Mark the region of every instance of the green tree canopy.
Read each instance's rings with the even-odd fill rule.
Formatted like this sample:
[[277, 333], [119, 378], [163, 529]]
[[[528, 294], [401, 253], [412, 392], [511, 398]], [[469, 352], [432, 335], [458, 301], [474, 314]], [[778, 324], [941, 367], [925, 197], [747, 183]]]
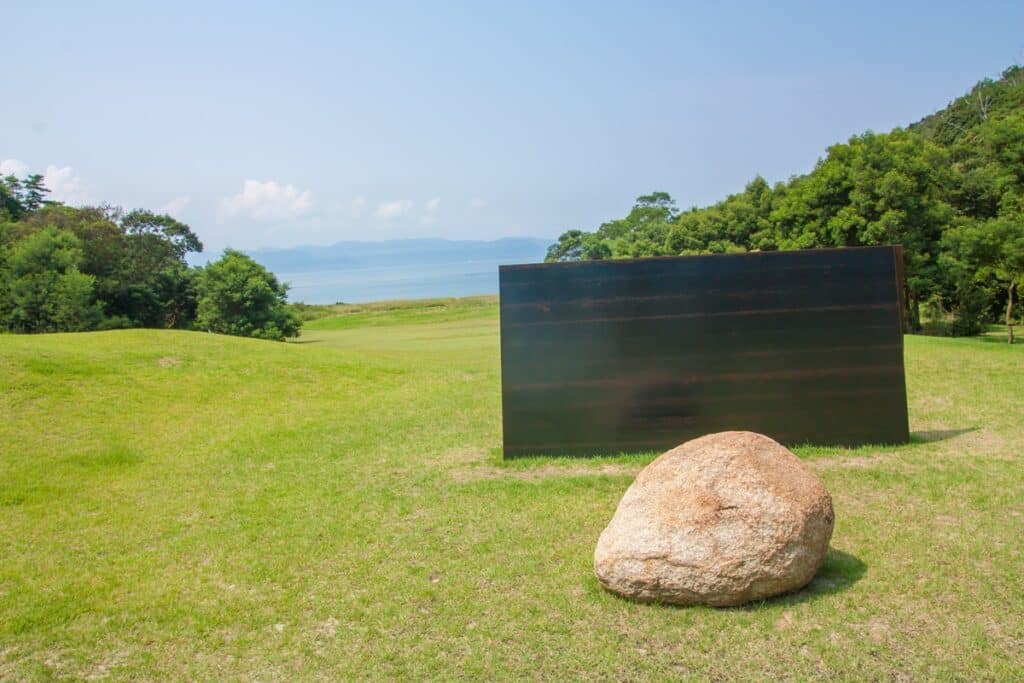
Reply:
[[93, 297], [94, 278], [79, 271], [78, 266], [83, 258], [79, 241], [73, 234], [52, 227], [34, 233], [19, 241], [7, 252], [3, 270], [0, 274], [0, 318], [8, 330], [18, 332], [40, 332], [92, 330], [100, 318], [101, 312]]
[[947, 270], [962, 292], [984, 288], [987, 283], [994, 283], [1006, 292], [1005, 320], [1009, 342], [1014, 343], [1013, 321], [1015, 294], [1024, 289], [1024, 195], [1008, 194], [1003, 197], [997, 217], [988, 220], [964, 219], [945, 233], [942, 243], [946, 249], [944, 259]]
[[545, 260], [549, 262], [562, 261], [597, 260], [611, 258], [611, 249], [599, 236], [579, 230], [569, 230], [562, 234], [556, 243], [548, 248]]
[[227, 249], [219, 260], [211, 263], [201, 270], [197, 279], [198, 306], [196, 324], [198, 329], [232, 335], [281, 340], [299, 335], [302, 320], [286, 305], [287, 285], [279, 283], [275, 276], [251, 258], [240, 251]]
[[56, 204], [48, 204], [28, 214], [16, 227], [21, 236], [53, 225], [79, 237], [83, 252], [81, 271], [95, 277], [95, 293], [104, 310], [107, 326], [188, 327], [195, 316], [194, 274], [185, 261], [186, 253], [202, 250], [202, 244], [189, 227], [169, 216], [138, 210], [127, 213], [116, 207], [72, 207]]

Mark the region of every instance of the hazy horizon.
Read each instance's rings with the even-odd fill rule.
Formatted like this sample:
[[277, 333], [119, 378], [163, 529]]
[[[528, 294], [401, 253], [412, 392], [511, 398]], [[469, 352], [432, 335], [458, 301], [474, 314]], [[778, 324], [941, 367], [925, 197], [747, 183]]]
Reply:
[[277, 246], [261, 247], [242, 251], [261, 252], [283, 251], [295, 249], [332, 247], [341, 244], [380, 244], [421, 241], [465, 242], [475, 242], [490, 243], [511, 240], [537, 240], [553, 243], [557, 240], [557, 236], [547, 237], [532, 235], [495, 237], [490, 239], [476, 239], [470, 238], [460, 239], [425, 235], [416, 237], [385, 239], [341, 239], [327, 243], [303, 243], [282, 247]]
[[[248, 254], [290, 285], [289, 300], [318, 304], [341, 302], [360, 303], [377, 300], [461, 296], [498, 293], [498, 265], [541, 262], [552, 240], [544, 238], [508, 237], [494, 240], [449, 240], [441, 238], [416, 238], [376, 241], [341, 241], [331, 244], [248, 250]], [[206, 258], [217, 258], [215, 253]]]
[[557, 235], [572, 228], [589, 229], [627, 212], [637, 195], [669, 191], [681, 208], [711, 204], [740, 189], [758, 173], [772, 183], [810, 170], [830, 145], [870, 129], [881, 131], [915, 122], [1024, 56], [1024, 6], [1010, 2], [823, 5], [805, 3], [680, 6], [674, 3], [525, 5], [482, 8], [472, 5], [375, 4], [370, 6], [243, 7], [187, 2], [169, 6], [19, 3], [4, 10], [9, 31], [0, 47], [12, 104], [0, 112], [0, 173], [43, 173], [55, 199], [73, 204], [106, 202], [167, 212], [190, 224], [212, 254], [228, 246], [246, 250], [413, 238], [472, 239]]

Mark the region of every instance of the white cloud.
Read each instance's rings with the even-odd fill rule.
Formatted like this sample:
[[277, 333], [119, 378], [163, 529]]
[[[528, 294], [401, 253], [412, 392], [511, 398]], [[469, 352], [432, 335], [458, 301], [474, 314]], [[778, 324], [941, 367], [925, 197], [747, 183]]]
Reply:
[[[43, 174], [43, 184], [51, 192], [46, 196], [49, 200], [71, 204], [83, 204], [89, 201], [87, 194], [83, 191], [80, 177], [74, 173], [73, 168], [69, 166], [61, 167], [49, 164]], [[30, 174], [29, 165], [17, 159], [7, 159], [0, 162], [0, 176], [14, 175], [19, 177], [23, 177]]]
[[432, 198], [425, 202], [425, 208], [429, 211], [434, 211], [438, 209], [441, 202], [441, 198]]
[[399, 217], [409, 212], [413, 206], [413, 202], [409, 200], [397, 200], [390, 202], [385, 202], [378, 205], [375, 213], [377, 217], [384, 218], [394, 218]]
[[479, 198], [473, 198], [469, 203], [470, 208], [476, 209], [480, 209], [485, 207], [489, 204], [486, 200]]
[[13, 175], [20, 178], [28, 174], [29, 167], [26, 163], [16, 159], [7, 159], [0, 162], [0, 177], [5, 177], [9, 175]]
[[298, 217], [310, 211], [313, 203], [312, 193], [308, 190], [300, 192], [293, 184], [283, 185], [273, 181], [246, 180], [241, 193], [222, 199], [220, 206], [221, 215], [230, 217], [243, 216], [257, 220], [278, 220]]
[[183, 211], [191, 202], [191, 197], [188, 195], [175, 197], [162, 206], [160, 210], [162, 213], [175, 216]]
[[44, 184], [50, 191], [48, 199], [69, 204], [83, 204], [88, 202], [86, 195], [82, 190], [80, 177], [76, 175], [71, 166], [59, 167], [50, 164], [46, 169], [43, 180]]

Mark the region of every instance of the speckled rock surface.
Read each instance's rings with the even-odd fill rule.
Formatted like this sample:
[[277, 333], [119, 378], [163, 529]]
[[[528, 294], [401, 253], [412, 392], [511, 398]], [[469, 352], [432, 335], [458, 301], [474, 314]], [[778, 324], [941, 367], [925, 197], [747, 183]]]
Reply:
[[641, 471], [622, 499], [613, 518], [600, 537], [595, 552], [595, 575], [606, 589], [632, 599], [677, 604], [736, 605], [796, 590], [807, 584], [820, 569], [828, 549], [834, 518], [830, 495], [816, 474], [789, 450], [768, 437], [750, 432], [722, 432], [694, 439], [663, 454]]

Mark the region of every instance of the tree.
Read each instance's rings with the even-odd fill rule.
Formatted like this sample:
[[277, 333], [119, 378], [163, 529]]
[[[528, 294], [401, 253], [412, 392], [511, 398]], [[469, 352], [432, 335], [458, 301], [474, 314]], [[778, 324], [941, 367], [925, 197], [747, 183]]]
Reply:
[[9, 219], [18, 220], [27, 214], [38, 209], [46, 204], [55, 203], [45, 199], [50, 190], [45, 187], [43, 175], [33, 174], [20, 179], [12, 174], [0, 179], [0, 214], [6, 214]]
[[[943, 243], [947, 251], [945, 261], [950, 278], [955, 283], [956, 300], [979, 299], [979, 292], [985, 292], [987, 301], [1004, 305], [1009, 342], [1013, 343], [1013, 308], [1020, 291], [1021, 274], [1024, 270], [1024, 248], [1021, 235], [1024, 228], [1024, 118], [1016, 108], [995, 117], [991, 109], [958, 139], [952, 153], [955, 168], [961, 179], [952, 192], [952, 201], [963, 217], [945, 234]], [[993, 85], [989, 88], [1004, 101], [1022, 89], [1006, 90]], [[988, 297], [988, 291], [994, 285], [1002, 290]]]
[[125, 257], [121, 262], [117, 275], [121, 286], [111, 296], [123, 313], [139, 325], [146, 327], [166, 327], [187, 326], [194, 318], [197, 305], [192, 274], [185, 261], [185, 256], [191, 252], [201, 252], [204, 246], [189, 227], [167, 215], [160, 215], [144, 210], [134, 210], [120, 218], [119, 224], [125, 235]]
[[17, 193], [17, 187], [20, 186], [20, 182], [15, 176], [11, 175], [6, 177], [0, 178], [0, 222], [13, 221], [18, 219], [24, 211], [20, 198]]
[[198, 310], [195, 324], [198, 329], [225, 334], [279, 340], [300, 335], [301, 319], [286, 305], [287, 285], [279, 283], [274, 275], [244, 253], [228, 248], [221, 258], [202, 269], [197, 277]]
[[654, 192], [637, 198], [629, 214], [623, 218], [604, 223], [593, 233], [577, 230], [566, 231], [548, 251], [545, 261], [567, 261], [650, 256], [664, 254], [666, 240], [672, 223], [678, 214], [674, 201], [667, 192]]
[[758, 176], [747, 184], [743, 192], [728, 196], [725, 200], [704, 209], [692, 209], [676, 216], [668, 232], [664, 254], [732, 253], [753, 250], [771, 250], [776, 248], [776, 239], [772, 225], [769, 219], [774, 193], [772, 189], [762, 177]]
[[41, 174], [33, 174], [26, 177], [22, 182], [23, 192], [22, 203], [27, 211], [35, 211], [47, 203], [46, 196], [51, 191], [46, 188], [43, 181], [44, 179]]
[[194, 287], [194, 274], [185, 261], [186, 253], [202, 250], [202, 244], [188, 226], [168, 216], [141, 210], [124, 213], [119, 207], [105, 206], [76, 208], [60, 205], [47, 205], [27, 215], [20, 224], [22, 231], [40, 230], [52, 225], [73, 233], [79, 238], [83, 249], [82, 272], [95, 276], [95, 291], [107, 318], [105, 326], [166, 328], [190, 326], [195, 317], [196, 301]]
[[545, 258], [545, 262], [591, 260], [607, 259], [611, 257], [611, 248], [596, 235], [579, 230], [570, 230], [563, 233], [559, 238], [557, 242], [549, 247]]
[[1006, 291], [1005, 322], [1007, 326], [1007, 339], [1009, 344], [1014, 344], [1013, 316], [1015, 297], [1024, 287], [1024, 199], [1021, 195], [1011, 194], [1004, 197], [997, 217], [986, 221], [966, 220], [949, 230], [944, 237], [943, 244], [947, 251], [946, 262], [951, 272], [959, 272], [961, 281], [971, 284], [975, 290], [985, 281], [990, 279], [1000, 284]]
[[933, 114], [910, 126], [910, 130], [917, 132], [945, 147], [952, 148], [974, 136], [978, 126], [988, 121], [997, 120], [1009, 113], [1020, 112], [1024, 106], [1024, 67], [1015, 65], [1006, 69], [997, 80], [987, 78], [977, 83], [971, 91], [955, 100], [942, 110]]
[[827, 157], [808, 175], [794, 180], [782, 194], [772, 217], [778, 228], [781, 248], [836, 247], [903, 244], [908, 326], [913, 331], [920, 329], [920, 304], [939, 289], [941, 279], [937, 268], [938, 242], [944, 229], [955, 215], [946, 198], [954, 179], [948, 168], [948, 155], [944, 150], [917, 134], [898, 129], [886, 134], [866, 133], [829, 148]]
[[52, 228], [30, 234], [14, 243], [7, 254], [0, 292], [0, 319], [8, 330], [18, 332], [43, 332], [92, 330], [101, 318], [101, 312], [93, 297], [93, 277], [82, 273], [77, 269], [83, 255], [78, 240], [72, 233]]
[[188, 225], [180, 222], [168, 215], [159, 215], [147, 210], [136, 209], [123, 216], [119, 223], [128, 235], [142, 237], [151, 237], [155, 243], [167, 246], [178, 259], [183, 259], [188, 252], [202, 252], [204, 246]]

